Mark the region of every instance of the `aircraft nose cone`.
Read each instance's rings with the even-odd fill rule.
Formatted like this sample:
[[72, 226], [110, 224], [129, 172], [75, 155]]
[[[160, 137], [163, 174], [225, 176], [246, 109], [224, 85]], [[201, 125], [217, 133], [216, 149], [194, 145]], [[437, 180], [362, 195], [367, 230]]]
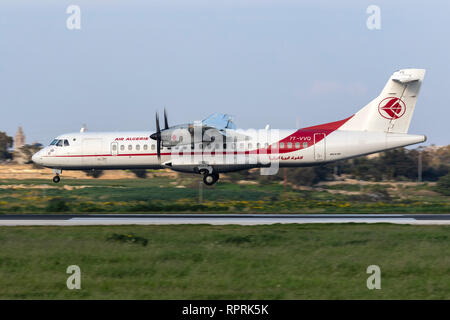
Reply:
[[32, 159], [31, 159], [34, 163], [39, 164], [39, 159], [40, 151], [36, 153], [32, 156]]

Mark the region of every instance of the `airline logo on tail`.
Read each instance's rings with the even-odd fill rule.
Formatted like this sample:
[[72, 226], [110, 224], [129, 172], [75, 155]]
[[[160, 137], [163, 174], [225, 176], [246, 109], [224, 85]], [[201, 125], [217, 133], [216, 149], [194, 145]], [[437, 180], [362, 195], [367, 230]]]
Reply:
[[382, 100], [378, 106], [378, 110], [381, 116], [385, 118], [390, 120], [397, 119], [404, 115], [404, 114], [406, 110], [406, 105], [401, 99], [393, 97], [389, 97]]

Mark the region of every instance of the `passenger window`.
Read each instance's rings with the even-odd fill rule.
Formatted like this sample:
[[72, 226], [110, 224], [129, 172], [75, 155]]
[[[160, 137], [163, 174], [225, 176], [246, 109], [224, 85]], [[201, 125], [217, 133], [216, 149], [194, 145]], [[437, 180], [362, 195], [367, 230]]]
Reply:
[[132, 150], [132, 145], [128, 145], [128, 150], [132, 151], [130, 150]]
[[136, 150], [140, 151], [138, 150], [140, 150], [140, 145], [136, 145]]
[[292, 144], [293, 143], [289, 142], [288, 141], [287, 146], [290, 150], [292, 148]]
[[284, 148], [284, 143], [282, 142], [281, 141], [280, 146], [281, 149]]
[[299, 149], [300, 147], [300, 143], [298, 142], [295, 143], [295, 148]]
[[64, 140], [64, 146], [69, 146], [69, 141], [68, 140]]
[[125, 150], [125, 146], [123, 145], [121, 145], [120, 148], [121, 151], [124, 151]]
[[155, 150], [155, 145], [153, 143], [151, 146], [151, 150]]
[[112, 145], [112, 150], [115, 151], [117, 150], [117, 145], [115, 144]]
[[148, 148], [148, 145], [144, 145], [143, 148], [145, 150], [149, 149]]
[[303, 142], [303, 148], [307, 148], [308, 147], [308, 143], [307, 142]]

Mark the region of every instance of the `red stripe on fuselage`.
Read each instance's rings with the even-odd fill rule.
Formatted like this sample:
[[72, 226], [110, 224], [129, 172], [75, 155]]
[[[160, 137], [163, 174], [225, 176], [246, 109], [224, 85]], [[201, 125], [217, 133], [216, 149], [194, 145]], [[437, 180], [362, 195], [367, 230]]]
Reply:
[[[304, 128], [298, 130], [292, 134], [281, 140], [277, 143], [284, 143], [285, 147], [283, 148], [279, 148], [276, 153], [285, 153], [294, 152], [305, 148], [303, 147], [303, 143], [307, 141], [309, 147], [320, 141], [333, 132], [338, 129], [354, 116], [351, 116], [342, 120], [318, 125]], [[233, 155], [242, 154], [271, 154], [272, 147], [270, 146], [267, 148], [262, 148], [249, 151], [220, 151], [200, 152], [184, 151], [177, 152], [161, 153], [162, 156], [177, 154], [190, 155], [214, 155], [235, 154]], [[110, 154], [92, 155], [69, 155], [45, 156], [46, 157], [99, 157], [122, 156], [157, 156], [157, 153], [145, 153], [119, 154], [115, 155]], [[326, 136], [322, 135], [315, 140], [313, 135], [317, 133], [322, 133]], [[296, 149], [295, 145], [296, 141], [300, 143], [300, 147]], [[287, 148], [287, 143], [292, 142], [292, 148]]]
[[[279, 143], [284, 143], [284, 148], [279, 148], [278, 153], [284, 153], [296, 151], [304, 148], [302, 143], [307, 142], [309, 147], [320, 141], [333, 132], [338, 129], [349, 120], [353, 117], [353, 115], [343, 120], [322, 124], [313, 126], [300, 129], [295, 132], [287, 137], [279, 141]], [[322, 133], [326, 135], [320, 135], [316, 140], [313, 135], [318, 133]], [[293, 148], [287, 148], [288, 142], [292, 143]], [[300, 143], [300, 147], [296, 149], [295, 144], [296, 142]], [[271, 148], [269, 146], [269, 151]]]

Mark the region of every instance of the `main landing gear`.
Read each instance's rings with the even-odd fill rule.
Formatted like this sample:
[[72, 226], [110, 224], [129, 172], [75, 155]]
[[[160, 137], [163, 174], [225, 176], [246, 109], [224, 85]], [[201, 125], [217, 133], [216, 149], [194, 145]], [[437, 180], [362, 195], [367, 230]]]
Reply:
[[205, 173], [203, 177], [203, 180], [206, 185], [210, 186], [214, 184], [218, 181], [219, 177], [219, 174], [217, 173]]
[[214, 184], [218, 181], [219, 177], [219, 175], [216, 171], [215, 173], [214, 170], [211, 166], [204, 165], [199, 168], [196, 168], [197, 172], [203, 175], [203, 181], [206, 185], [210, 186]]
[[54, 183], [59, 183], [60, 182], [60, 178], [59, 175], [55, 175], [57, 176], [54, 176], [52, 180], [53, 180]]

